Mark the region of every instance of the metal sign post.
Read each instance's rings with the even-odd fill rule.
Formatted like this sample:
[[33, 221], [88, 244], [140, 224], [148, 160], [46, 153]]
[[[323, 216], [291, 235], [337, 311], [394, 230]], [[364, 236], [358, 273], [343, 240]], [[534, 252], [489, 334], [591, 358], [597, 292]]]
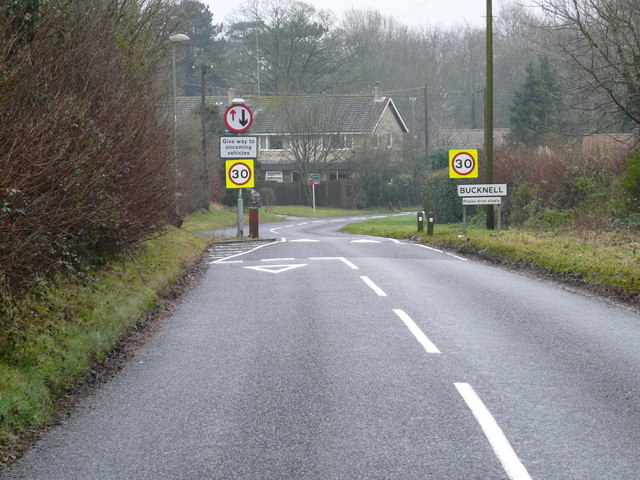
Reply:
[[237, 237], [243, 237], [243, 205], [242, 190], [240, 187], [237, 203]]
[[316, 209], [315, 194], [315, 185], [321, 184], [320, 183], [320, 175], [318, 174], [308, 174], [307, 177], [307, 184], [311, 184], [312, 186], [312, 199], [313, 211], [317, 210]]
[[243, 207], [242, 188], [253, 188], [255, 184], [254, 161], [251, 159], [244, 159], [242, 160], [226, 160], [226, 184], [227, 188], [237, 188], [239, 191], [237, 203], [238, 236], [243, 237]]

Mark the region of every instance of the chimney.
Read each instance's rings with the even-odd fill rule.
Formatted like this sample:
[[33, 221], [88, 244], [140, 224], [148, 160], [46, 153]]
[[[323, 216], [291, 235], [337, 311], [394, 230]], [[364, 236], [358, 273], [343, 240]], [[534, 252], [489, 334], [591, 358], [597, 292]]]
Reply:
[[380, 92], [380, 87], [381, 83], [380, 81], [376, 81], [375, 80], [373, 89], [374, 95], [374, 101], [377, 102], [381, 102], [382, 100], [382, 98]]
[[233, 104], [233, 100], [236, 98], [235, 93], [235, 89], [233, 88], [229, 88], [228, 91], [228, 102], [226, 102], [230, 105]]

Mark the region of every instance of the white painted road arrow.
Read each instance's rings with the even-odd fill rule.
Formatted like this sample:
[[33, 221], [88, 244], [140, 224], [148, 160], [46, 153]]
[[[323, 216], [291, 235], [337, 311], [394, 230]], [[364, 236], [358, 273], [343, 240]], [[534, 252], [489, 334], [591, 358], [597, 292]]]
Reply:
[[294, 269], [298, 267], [302, 267], [308, 264], [295, 264], [293, 265], [279, 265], [259, 266], [255, 266], [243, 267], [243, 268], [270, 273], [275, 273], [275, 274]]

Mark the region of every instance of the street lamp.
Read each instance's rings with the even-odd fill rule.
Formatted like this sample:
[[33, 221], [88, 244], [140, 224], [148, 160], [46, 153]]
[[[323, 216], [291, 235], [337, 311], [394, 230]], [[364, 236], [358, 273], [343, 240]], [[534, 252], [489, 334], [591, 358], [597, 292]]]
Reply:
[[169, 37], [172, 49], [172, 69], [173, 91], [173, 155], [175, 174], [175, 207], [176, 221], [179, 217], [179, 180], [178, 171], [177, 148], [177, 139], [176, 128], [177, 122], [176, 99], [176, 68], [175, 45], [178, 44], [188, 42], [190, 39], [186, 34], [174, 34]]

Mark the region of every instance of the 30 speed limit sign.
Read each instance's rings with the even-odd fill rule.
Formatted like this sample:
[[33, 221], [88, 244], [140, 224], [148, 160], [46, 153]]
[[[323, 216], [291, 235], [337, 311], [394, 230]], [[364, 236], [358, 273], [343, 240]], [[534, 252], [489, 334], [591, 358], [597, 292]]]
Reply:
[[478, 151], [475, 149], [467, 149], [465, 150], [449, 150], [449, 178], [478, 178]]
[[254, 161], [250, 159], [243, 160], [230, 160], [226, 161], [226, 188], [253, 188], [255, 184], [254, 165]]

